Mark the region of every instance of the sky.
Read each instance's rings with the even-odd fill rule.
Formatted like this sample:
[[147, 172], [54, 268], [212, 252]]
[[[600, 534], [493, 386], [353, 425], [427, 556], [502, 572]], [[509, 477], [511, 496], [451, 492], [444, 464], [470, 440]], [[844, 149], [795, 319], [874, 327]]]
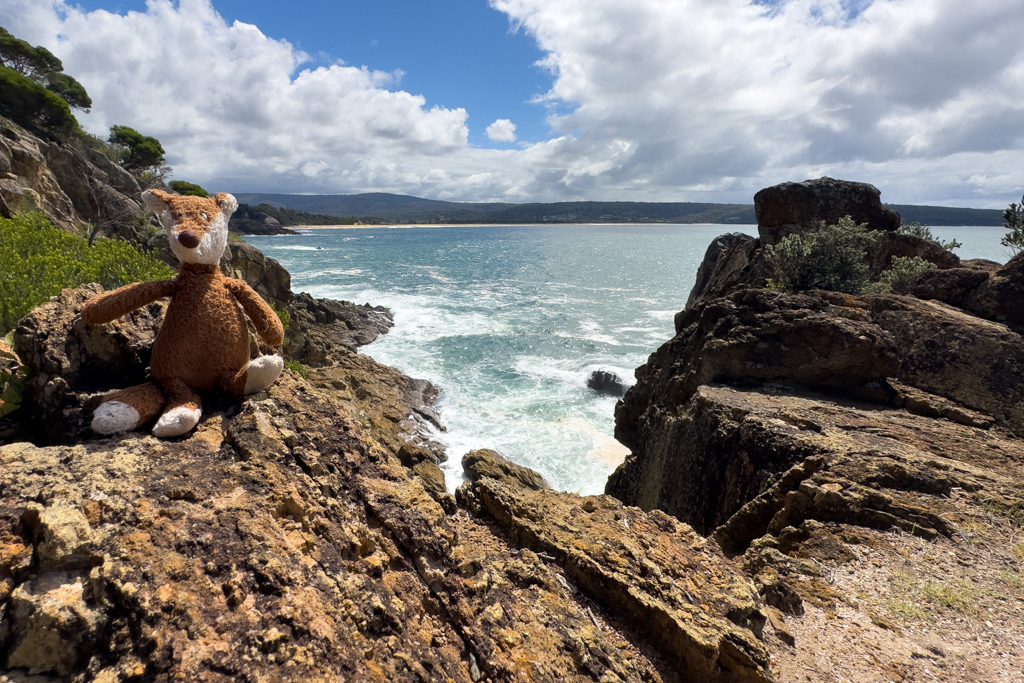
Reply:
[[1002, 208], [1024, 193], [1024, 15], [1021, 0], [418, 0], [334, 1], [198, 0], [1, 0], [0, 26], [55, 53], [92, 96], [94, 108], [78, 116], [86, 130], [104, 137], [112, 124], [131, 126], [162, 141], [174, 178], [196, 182], [213, 191], [330, 193], [393, 192], [454, 201], [563, 201], [574, 200], [750, 202], [757, 189], [778, 183], [827, 176], [873, 183], [885, 202]]

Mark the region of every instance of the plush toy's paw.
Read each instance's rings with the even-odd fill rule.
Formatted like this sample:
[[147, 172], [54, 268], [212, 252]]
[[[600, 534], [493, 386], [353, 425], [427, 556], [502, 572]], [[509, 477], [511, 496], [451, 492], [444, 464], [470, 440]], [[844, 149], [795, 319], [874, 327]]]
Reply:
[[119, 401], [108, 401], [103, 403], [95, 410], [91, 426], [94, 432], [101, 434], [112, 434], [131, 430], [138, 426], [140, 415], [134, 408], [126, 403]]
[[201, 409], [182, 406], [165, 412], [158, 420], [152, 431], [155, 436], [162, 438], [166, 438], [180, 436], [188, 432], [196, 426], [202, 414]]
[[258, 392], [270, 386], [280, 375], [284, 367], [284, 361], [278, 354], [258, 357], [249, 361], [247, 368], [246, 381], [244, 392], [246, 395]]

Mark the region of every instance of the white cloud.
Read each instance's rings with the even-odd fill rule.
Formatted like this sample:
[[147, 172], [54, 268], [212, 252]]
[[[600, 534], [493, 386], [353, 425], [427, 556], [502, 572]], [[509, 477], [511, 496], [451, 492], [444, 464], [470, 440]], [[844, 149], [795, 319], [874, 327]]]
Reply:
[[506, 142], [514, 142], [516, 139], [516, 125], [508, 119], [498, 119], [488, 126], [485, 130], [486, 134], [491, 141]]
[[[542, 64], [556, 77], [546, 101], [575, 104], [570, 113], [551, 115], [550, 122], [558, 132], [578, 131], [577, 152], [584, 157], [606, 156], [606, 164], [592, 166], [597, 176], [565, 174], [564, 182], [578, 186], [590, 180], [617, 187], [647, 187], [654, 195], [666, 195], [672, 187], [746, 199], [761, 186], [827, 172], [840, 176], [859, 170], [859, 179], [878, 183], [888, 201], [964, 201], [998, 204], [1024, 186], [1024, 169], [1020, 163], [1024, 128], [1024, 48], [1012, 37], [1024, 29], [1024, 6], [1017, 0], [883, 0], [852, 3], [835, 0], [785, 0], [769, 5], [737, 0], [490, 0], [536, 40], [547, 55]], [[608, 146], [617, 141], [623, 152], [607, 158]], [[967, 178], [992, 177], [980, 188]]]
[[[551, 139], [514, 150], [478, 149], [468, 145], [467, 111], [430, 106], [425, 98], [398, 89], [401, 75], [342, 65], [311, 67], [306, 55], [244, 23], [226, 24], [206, 0], [149, 0], [146, 13], [83, 12], [59, 0], [5, 0], [0, 6], [0, 24], [36, 44], [48, 45], [90, 92], [95, 104], [93, 114], [82, 117], [88, 129], [102, 134], [112, 123], [131, 125], [162, 140], [177, 177], [206, 183], [217, 189], [340, 192], [386, 190], [449, 199], [559, 200], [576, 198], [638, 200], [749, 201], [757, 188], [824, 174], [876, 183], [886, 201], [1000, 206], [1018, 197], [1024, 183], [1024, 80], [1024, 7], [1019, 0], [785, 0], [757, 3], [740, 0], [489, 0], [540, 45], [554, 83], [538, 106], [550, 106]], [[500, 118], [486, 129], [491, 140], [514, 141], [512, 122]]]

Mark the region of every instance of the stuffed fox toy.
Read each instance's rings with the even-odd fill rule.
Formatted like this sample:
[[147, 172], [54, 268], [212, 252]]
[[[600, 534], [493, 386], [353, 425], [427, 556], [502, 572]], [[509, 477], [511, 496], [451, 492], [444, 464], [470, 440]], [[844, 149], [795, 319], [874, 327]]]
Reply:
[[251, 360], [246, 313], [265, 342], [273, 346], [283, 342], [283, 326], [274, 311], [242, 280], [224, 278], [218, 267], [228, 241], [228, 219], [238, 206], [234, 196], [220, 192], [211, 198], [174, 195], [154, 189], [142, 194], [147, 206], [162, 217], [172, 250], [180, 262], [179, 272], [175, 279], [135, 283], [100, 295], [84, 303], [81, 316], [88, 325], [108, 322], [161, 298], [171, 297], [163, 323], [155, 339], [151, 356], [151, 382], [121, 390], [105, 398], [94, 412], [92, 427], [96, 433], [109, 434], [132, 430], [159, 415], [152, 434], [162, 438], [180, 436], [194, 428], [201, 417], [201, 401], [196, 392], [219, 387], [237, 396], [258, 392], [270, 386], [282, 373], [283, 359], [276, 354]]

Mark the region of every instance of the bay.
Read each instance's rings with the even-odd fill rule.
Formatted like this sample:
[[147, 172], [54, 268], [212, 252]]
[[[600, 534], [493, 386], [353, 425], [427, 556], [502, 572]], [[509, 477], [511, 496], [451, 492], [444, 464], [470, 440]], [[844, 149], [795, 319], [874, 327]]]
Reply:
[[[613, 438], [615, 398], [587, 389], [586, 380], [595, 369], [613, 372], [631, 386], [634, 369], [673, 334], [673, 317], [684, 305], [707, 247], [717, 235], [736, 231], [756, 235], [756, 225], [609, 225], [478, 226], [330, 228], [303, 230], [301, 235], [245, 238], [290, 271], [293, 290], [324, 297], [390, 307], [396, 327], [361, 351], [412, 376], [427, 379], [441, 390], [438, 406], [447, 430], [434, 436], [446, 446], [450, 459], [443, 467], [451, 490], [462, 481], [461, 457], [472, 448], [493, 448], [513, 461], [539, 471], [554, 488], [586, 494], [602, 493], [607, 478], [626, 452]], [[1003, 228], [932, 228], [943, 240], [954, 236], [962, 242], [961, 257], [1005, 261], [1009, 254], [999, 244]]]

